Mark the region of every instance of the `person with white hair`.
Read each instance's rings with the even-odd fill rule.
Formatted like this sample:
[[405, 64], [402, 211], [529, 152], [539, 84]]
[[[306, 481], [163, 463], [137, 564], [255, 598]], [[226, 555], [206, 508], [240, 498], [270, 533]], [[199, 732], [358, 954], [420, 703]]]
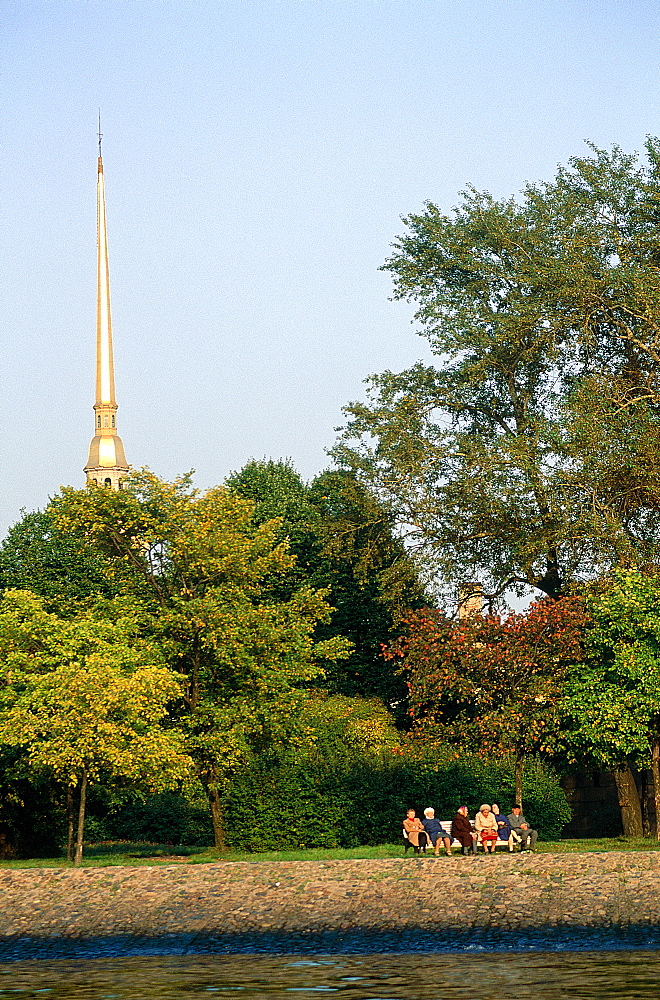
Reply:
[[480, 806], [479, 812], [475, 815], [475, 828], [483, 847], [484, 853], [495, 853], [495, 844], [498, 839], [498, 825], [491, 811], [490, 804], [485, 803]]
[[424, 818], [422, 823], [433, 846], [434, 850], [434, 856], [438, 857], [441, 844], [444, 843], [445, 852], [448, 857], [452, 855], [450, 835], [445, 832], [439, 820], [435, 819], [435, 813], [433, 807], [427, 807], [424, 811]]

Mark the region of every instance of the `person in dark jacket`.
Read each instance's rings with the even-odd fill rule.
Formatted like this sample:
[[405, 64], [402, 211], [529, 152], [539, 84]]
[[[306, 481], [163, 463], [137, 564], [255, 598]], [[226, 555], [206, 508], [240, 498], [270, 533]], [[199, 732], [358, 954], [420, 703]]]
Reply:
[[434, 808], [429, 807], [424, 810], [424, 817], [422, 823], [429, 837], [434, 849], [434, 856], [438, 856], [441, 844], [444, 844], [445, 852], [447, 856], [452, 856], [451, 843], [451, 838], [444, 830], [439, 820], [435, 818]]
[[468, 815], [468, 810], [467, 806], [460, 806], [451, 823], [451, 831], [452, 837], [460, 842], [463, 855], [476, 853], [476, 842], [477, 834], [472, 828]]

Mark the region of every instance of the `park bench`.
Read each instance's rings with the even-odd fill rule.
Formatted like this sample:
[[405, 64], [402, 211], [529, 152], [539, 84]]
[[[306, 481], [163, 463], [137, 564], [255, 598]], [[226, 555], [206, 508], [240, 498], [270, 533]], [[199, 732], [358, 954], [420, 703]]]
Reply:
[[[440, 823], [442, 829], [447, 836], [451, 837], [451, 820], [441, 820]], [[404, 853], [407, 854], [408, 849], [414, 846], [409, 840], [405, 827], [402, 832], [404, 844]], [[498, 839], [495, 844], [496, 850], [501, 848], [508, 851], [508, 842]], [[460, 842], [452, 837], [451, 842], [451, 848], [455, 847], [460, 848]], [[474, 821], [470, 821], [473, 828], [474, 828]], [[431, 847], [430, 838], [427, 846]], [[425, 851], [426, 847], [420, 850]], [[476, 850], [481, 845], [477, 845]]]

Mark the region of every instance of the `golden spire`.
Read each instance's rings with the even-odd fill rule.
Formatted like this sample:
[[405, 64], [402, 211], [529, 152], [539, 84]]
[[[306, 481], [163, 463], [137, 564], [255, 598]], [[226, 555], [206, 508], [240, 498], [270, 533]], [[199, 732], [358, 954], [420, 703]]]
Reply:
[[101, 151], [101, 136], [99, 119], [99, 144], [97, 198], [97, 323], [96, 346], [96, 401], [94, 405], [95, 419], [95, 434], [90, 444], [88, 460], [84, 470], [88, 480], [117, 490], [128, 471], [123, 444], [116, 430], [117, 405], [115, 395], [109, 277], [104, 179]]

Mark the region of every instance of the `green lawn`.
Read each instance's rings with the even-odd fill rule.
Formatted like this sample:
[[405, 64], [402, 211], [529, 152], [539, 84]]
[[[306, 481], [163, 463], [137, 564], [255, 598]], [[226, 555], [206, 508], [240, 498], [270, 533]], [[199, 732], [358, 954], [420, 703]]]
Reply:
[[[204, 848], [141, 843], [112, 842], [85, 846], [83, 866], [141, 866], [208, 863], [220, 860], [233, 861], [265, 862], [309, 860], [403, 858], [403, 847], [399, 844], [388, 844], [371, 847], [324, 849], [304, 849], [255, 853], [229, 851], [223, 855], [211, 848]], [[604, 839], [565, 840], [556, 842], [538, 842], [537, 852], [574, 853], [586, 852], [660, 850], [660, 843], [653, 839], [633, 839], [619, 837]], [[12, 860], [0, 860], [0, 868], [70, 867], [69, 863], [61, 857]], [[412, 860], [416, 856], [410, 851], [407, 857]]]

